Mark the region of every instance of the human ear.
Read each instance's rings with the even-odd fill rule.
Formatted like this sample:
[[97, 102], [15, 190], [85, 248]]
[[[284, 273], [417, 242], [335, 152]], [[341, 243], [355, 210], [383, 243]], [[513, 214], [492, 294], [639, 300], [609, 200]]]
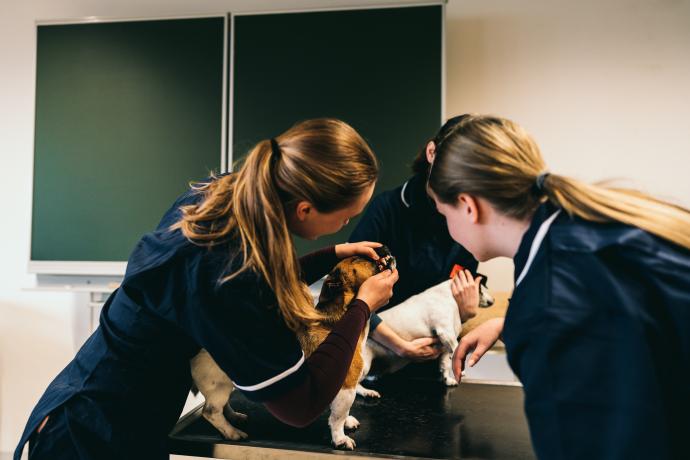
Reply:
[[306, 201], [301, 201], [297, 203], [295, 209], [295, 213], [296, 217], [300, 222], [304, 222], [312, 211], [313, 209], [312, 204]]
[[477, 224], [480, 220], [480, 209], [479, 202], [476, 198], [471, 195], [464, 193], [458, 194], [458, 203], [457, 203], [461, 210], [463, 217], [466, 217], [470, 223]]
[[436, 146], [434, 142], [433, 141], [429, 141], [425, 149], [427, 162], [430, 164], [433, 164], [436, 152]]

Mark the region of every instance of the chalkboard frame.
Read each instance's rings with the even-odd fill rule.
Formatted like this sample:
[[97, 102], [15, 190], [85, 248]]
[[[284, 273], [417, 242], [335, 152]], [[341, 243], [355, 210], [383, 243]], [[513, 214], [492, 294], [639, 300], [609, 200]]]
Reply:
[[[227, 105], [228, 77], [228, 44], [227, 40], [230, 17], [227, 12], [216, 13], [139, 17], [106, 18], [96, 17], [91, 17], [72, 19], [48, 20], [41, 20], [35, 21], [36, 52], [35, 58], [36, 62], [35, 68], [38, 73], [38, 49], [39, 43], [38, 36], [40, 27], [45, 26], [98, 24], [103, 23], [118, 23], [215, 18], [223, 20], [222, 47], [223, 47], [222, 68], [221, 130], [219, 161], [221, 172], [227, 171], [228, 160], [227, 149], [227, 125], [228, 109]], [[31, 231], [29, 241], [29, 260], [27, 266], [27, 272], [39, 275], [66, 275], [75, 276], [120, 277], [124, 275], [127, 264], [126, 260], [120, 261], [84, 260], [79, 261], [71, 260], [37, 260], [32, 257], [32, 242], [35, 223], [32, 210]], [[36, 124], [34, 123], [33, 130], [32, 147], [34, 166], [36, 159]], [[32, 186], [32, 208], [34, 201]], [[36, 73], [36, 84], [39, 77]]]
[[[236, 16], [261, 15], [265, 14], [346, 11], [374, 9], [388, 9], [427, 6], [441, 6], [441, 88], [440, 100], [441, 114], [439, 125], [444, 121], [446, 114], [446, 15], [445, 1], [437, 1], [344, 7], [296, 9], [291, 9], [249, 12], [230, 12], [193, 15], [158, 16], [130, 18], [103, 18], [91, 17], [79, 19], [36, 21], [36, 38], [38, 34], [38, 27], [45, 25], [58, 25], [112, 22], [146, 21], [176, 19], [209, 18], [224, 18], [223, 89], [223, 101], [221, 152], [221, 173], [231, 169], [235, 155], [233, 151], [233, 86], [234, 20]], [[32, 260], [30, 255], [28, 263], [28, 272], [42, 275], [75, 276], [118, 277], [124, 275], [127, 262], [88, 261]], [[34, 143], [36, 134], [34, 124]], [[28, 253], [31, 255], [31, 246]]]
[[[312, 8], [289, 10], [276, 10], [249, 12], [237, 12], [232, 14], [229, 40], [231, 44], [229, 61], [231, 65], [229, 82], [230, 88], [228, 92], [229, 100], [228, 105], [230, 112], [228, 119], [228, 129], [229, 137], [228, 142], [229, 168], [232, 168], [235, 161], [245, 154], [250, 144], [241, 139], [242, 143], [240, 151], [235, 151], [237, 141], [236, 134], [233, 124], [235, 115], [235, 71], [241, 71], [235, 60], [235, 36], [240, 29], [236, 25], [236, 20], [243, 17], [309, 13], [350, 12], [365, 10], [391, 10], [421, 7], [438, 7], [440, 11], [440, 91], [438, 96], [440, 105], [438, 124], [414, 140], [421, 145], [426, 139], [431, 137], [446, 119], [446, 1], [437, 1], [392, 4], [394, 5], [370, 5], [353, 7]], [[324, 236], [315, 241], [305, 240], [297, 237], [293, 237], [298, 255], [304, 254], [327, 245], [345, 241], [346, 235], [353, 230], [361, 215], [354, 218], [347, 227], [335, 234]], [[409, 168], [402, 176], [397, 177], [394, 185], [390, 184], [390, 177], [386, 177], [387, 169], [383, 163], [378, 183], [375, 191], [375, 195], [389, 188], [402, 184], [411, 174]], [[411, 164], [413, 156], [416, 152], [415, 146], [410, 146], [410, 157], [405, 159]], [[382, 153], [373, 146], [376, 154]], [[292, 123], [300, 120], [295, 118]], [[289, 124], [282, 128], [287, 129]]]

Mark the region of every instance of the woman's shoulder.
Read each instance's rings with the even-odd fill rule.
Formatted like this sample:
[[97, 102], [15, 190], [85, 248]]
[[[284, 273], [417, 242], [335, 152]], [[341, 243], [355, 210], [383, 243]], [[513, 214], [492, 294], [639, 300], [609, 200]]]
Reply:
[[549, 241], [551, 248], [562, 251], [594, 253], [613, 248], [625, 248], [629, 250], [661, 257], [672, 255], [676, 258], [690, 260], [690, 250], [686, 249], [637, 227], [618, 222], [608, 222], [604, 223], [589, 221], [576, 217], [571, 217], [562, 212], [552, 226], [548, 234]]
[[169, 208], [164, 213], [156, 229], [157, 230], [166, 230], [179, 221], [181, 214], [180, 209], [185, 206], [195, 205], [200, 203], [204, 199], [203, 186], [209, 183], [224, 178], [232, 173], [222, 173], [224, 174], [212, 175], [198, 181], [191, 182], [185, 191], [179, 195]]
[[[196, 186], [191, 186], [177, 197], [170, 207], [165, 211], [156, 228], [141, 237], [130, 254], [128, 261], [126, 277], [156, 268], [165, 264], [173, 262], [173, 259], [180, 261], [187, 261], [191, 258], [204, 258], [207, 251], [212, 258], [219, 252], [214, 248], [209, 252], [205, 247], [194, 244], [182, 234], [181, 230], [175, 226], [181, 219], [181, 209], [186, 206], [195, 205], [203, 199], [203, 193]], [[206, 181], [215, 180], [221, 176], [212, 176], [197, 183], [201, 184]]]
[[[598, 223], [585, 221], [581, 219], [571, 219], [566, 216], [561, 222], [556, 224], [549, 233], [550, 250], [548, 260], [548, 278], [551, 283], [570, 285], [577, 284], [590, 291], [601, 289], [613, 282], [620, 284], [630, 283], [638, 285], [642, 283], [651, 283], [660, 286], [678, 285], [677, 293], [686, 292], [687, 280], [690, 276], [690, 250], [675, 244], [639, 228], [621, 223]], [[607, 291], [604, 296], [610, 296], [611, 292]], [[556, 289], [564, 292], [568, 289]]]

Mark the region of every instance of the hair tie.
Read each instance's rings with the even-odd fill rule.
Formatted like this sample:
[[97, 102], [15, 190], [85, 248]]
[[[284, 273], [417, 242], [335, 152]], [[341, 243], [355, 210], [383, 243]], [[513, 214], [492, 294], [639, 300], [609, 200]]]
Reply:
[[534, 185], [536, 190], [541, 195], [544, 191], [544, 183], [546, 179], [550, 174], [550, 172], [543, 172], [537, 176], [536, 180]]
[[271, 159], [273, 163], [277, 162], [281, 155], [280, 147], [275, 139], [276, 138], [271, 138], [270, 141], [272, 153], [272, 157]]

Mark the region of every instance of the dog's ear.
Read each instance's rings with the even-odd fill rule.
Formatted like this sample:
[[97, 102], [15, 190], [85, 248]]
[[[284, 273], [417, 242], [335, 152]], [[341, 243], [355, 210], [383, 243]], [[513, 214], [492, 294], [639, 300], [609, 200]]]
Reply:
[[335, 268], [327, 277], [322, 287], [318, 302], [319, 304], [331, 302], [343, 294], [343, 285], [341, 273], [339, 268]]

